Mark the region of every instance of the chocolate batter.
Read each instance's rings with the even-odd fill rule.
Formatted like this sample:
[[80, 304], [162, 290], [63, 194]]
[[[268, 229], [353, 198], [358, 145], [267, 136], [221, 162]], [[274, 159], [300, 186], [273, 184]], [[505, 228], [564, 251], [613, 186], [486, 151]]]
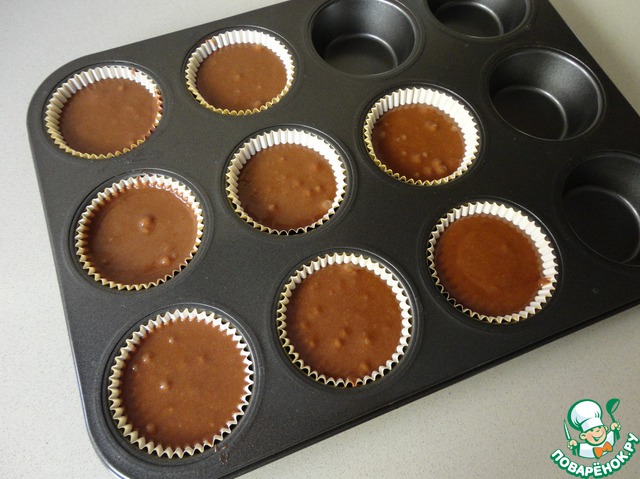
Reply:
[[541, 259], [530, 238], [512, 223], [492, 215], [473, 215], [456, 220], [445, 230], [437, 242], [435, 250], [435, 268], [445, 290], [460, 304], [478, 313], [490, 316], [499, 316], [517, 313], [524, 309], [535, 297], [543, 283]]
[[242, 356], [234, 341], [216, 327], [203, 321], [191, 320], [178, 320], [163, 325], [144, 337], [123, 368], [121, 391], [122, 404], [129, 423], [148, 441], [159, 443], [165, 448], [183, 448], [213, 440], [239, 410], [248, 383]]
[[197, 235], [197, 220], [192, 208], [181, 198], [171, 191], [158, 187], [141, 185], [136, 188], [131, 188], [112, 198], [99, 208], [88, 227], [87, 235], [89, 260], [101, 276], [120, 284], [131, 285], [151, 283], [170, 275], [184, 266], [194, 247]]
[[449, 176], [460, 166], [465, 150], [464, 139], [459, 127], [452, 118], [437, 108], [422, 104], [411, 104], [394, 108], [385, 113], [376, 123], [372, 131], [372, 143], [376, 156], [387, 168], [400, 175], [418, 181], [436, 180]]
[[323, 217], [331, 207], [336, 194], [336, 181], [329, 162], [321, 155], [312, 149], [299, 145], [281, 144], [260, 150], [245, 164], [240, 173], [238, 184], [238, 197], [245, 212], [257, 223], [278, 230], [290, 230], [311, 225]]
[[326, 266], [305, 279], [296, 288], [287, 307], [286, 330], [294, 349], [311, 369], [336, 379], [342, 378], [354, 385], [356, 380], [374, 371], [391, 359], [399, 344], [402, 333], [402, 320], [400, 307], [395, 295], [387, 284], [375, 274], [365, 268], [349, 264]]
[[226, 46], [218, 49], [208, 56], [199, 67], [197, 72], [196, 83], [197, 88], [202, 97], [211, 105], [218, 108], [233, 111], [250, 110], [261, 107], [278, 96], [285, 87], [287, 79], [285, 66], [277, 55], [267, 47], [256, 44], [243, 43]]
[[105, 79], [93, 83], [77, 91], [67, 102], [63, 108], [60, 123], [60, 131], [67, 145], [77, 152], [100, 155], [114, 154], [126, 148], [130, 148], [148, 137], [152, 131], [160, 108], [159, 99], [151, 94], [144, 86], [127, 79]]

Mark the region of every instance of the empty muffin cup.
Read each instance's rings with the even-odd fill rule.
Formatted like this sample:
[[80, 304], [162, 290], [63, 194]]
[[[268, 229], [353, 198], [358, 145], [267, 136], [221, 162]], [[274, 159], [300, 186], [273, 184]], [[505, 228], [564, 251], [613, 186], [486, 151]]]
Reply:
[[243, 144], [230, 161], [226, 176], [227, 183], [226, 190], [229, 200], [239, 216], [256, 229], [275, 234], [304, 233], [323, 224], [333, 216], [344, 198], [347, 185], [345, 165], [340, 153], [326, 140], [311, 132], [297, 129], [266, 131]]
[[154, 80], [141, 71], [133, 67], [120, 65], [105, 65], [80, 72], [67, 80], [54, 92], [47, 105], [45, 113], [45, 127], [56, 145], [71, 155], [88, 159], [102, 159], [114, 157], [130, 151], [144, 142], [152, 133], [159, 123], [162, 115], [162, 100], [160, 92]]
[[84, 270], [97, 281], [106, 286], [120, 290], [141, 290], [163, 283], [185, 268], [197, 251], [200, 244], [204, 228], [202, 210], [194, 194], [181, 182], [166, 176], [154, 174], [143, 174], [129, 177], [111, 185], [95, 196], [82, 213], [76, 229], [75, 242], [77, 255]]
[[640, 176], [640, 158], [618, 152], [605, 152], [589, 158], [577, 165], [568, 176], [564, 186], [563, 197], [563, 208], [566, 218], [577, 237], [592, 250], [611, 261], [625, 265], [640, 266], [640, 191], [637, 186]]
[[408, 60], [416, 45], [417, 31], [414, 20], [409, 13], [394, 2], [379, 0], [339, 0], [325, 3], [311, 21], [311, 38], [315, 50], [325, 62], [340, 71], [352, 74], [365, 75], [381, 74], [393, 70]]
[[306, 375], [320, 383], [338, 387], [360, 386], [375, 381], [390, 372], [403, 357], [410, 342], [413, 318], [411, 306], [405, 289], [393, 273], [377, 261], [364, 255], [349, 253], [334, 253], [319, 257], [301, 267], [291, 276], [280, 296], [277, 313], [277, 328], [282, 346], [291, 361]]
[[558, 273], [554, 248], [540, 226], [516, 209], [503, 204], [488, 202], [477, 202], [464, 205], [454, 209], [441, 218], [432, 231], [427, 247], [427, 262], [434, 282], [446, 299], [469, 316], [490, 323], [515, 323], [537, 314], [548, 301], [554, 291]]
[[451, 30], [469, 37], [488, 38], [503, 36], [519, 28], [527, 17], [531, 9], [530, 0], [427, 0], [426, 2], [433, 15], [445, 26]]
[[201, 105], [210, 110], [221, 114], [242, 115], [257, 113], [273, 106], [289, 91], [293, 82], [295, 66], [292, 56], [284, 43], [272, 35], [259, 30], [232, 30], [215, 35], [208, 39], [195, 49], [188, 61], [186, 71], [186, 79], [187, 87]]
[[447, 93], [436, 89], [421, 87], [415, 87], [397, 90], [386, 95], [375, 103], [367, 115], [364, 126], [364, 141], [370, 157], [381, 170], [394, 178], [413, 185], [426, 186], [443, 184], [457, 178], [465, 173], [476, 159], [480, 139], [477, 123], [470, 111], [463, 103]]
[[213, 446], [229, 435], [244, 415], [252, 393], [253, 377], [253, 363], [248, 345], [238, 330], [226, 319], [212, 312], [193, 309], [176, 310], [158, 316], [139, 327], [126, 341], [117, 354], [110, 370], [108, 396], [110, 410], [117, 427], [130, 443], [150, 454], [171, 458], [189, 456]]
[[494, 108], [506, 122], [519, 131], [536, 138], [548, 140], [563, 140], [577, 137], [589, 131], [601, 116], [604, 103], [603, 95], [598, 81], [590, 70], [576, 59], [560, 51], [540, 48], [530, 48], [513, 53], [500, 61], [491, 74], [489, 85], [489, 92]]

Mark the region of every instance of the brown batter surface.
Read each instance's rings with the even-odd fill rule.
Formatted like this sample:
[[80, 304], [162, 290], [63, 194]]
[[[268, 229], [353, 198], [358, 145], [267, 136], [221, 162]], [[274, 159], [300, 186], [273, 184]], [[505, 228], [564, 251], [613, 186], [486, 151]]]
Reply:
[[138, 141], [146, 139], [153, 129], [160, 107], [159, 99], [155, 97], [143, 86], [133, 81], [125, 79], [105, 79], [93, 83], [77, 91], [63, 107], [60, 124], [60, 131], [67, 145], [78, 152], [98, 155], [118, 152], [136, 145]]
[[399, 304], [390, 287], [374, 273], [364, 268], [349, 264], [326, 266], [305, 279], [296, 288], [287, 307], [286, 330], [294, 349], [311, 369], [336, 379], [342, 378], [352, 383], [377, 369], [391, 359], [399, 344], [402, 333], [402, 318]]
[[137, 188], [131, 188], [109, 200], [97, 210], [95, 215], [88, 227], [87, 236], [89, 261], [93, 264], [100, 275], [114, 282], [126, 285], [144, 284], [157, 281], [179, 269], [189, 257], [197, 238], [197, 220], [191, 207], [181, 198], [171, 191], [162, 188], [144, 185]]
[[330, 164], [323, 156], [311, 149], [300, 145], [280, 144], [261, 150], [248, 161], [240, 172], [238, 184], [238, 197], [245, 212], [257, 223], [278, 230], [289, 230], [311, 225], [322, 218], [330, 210], [337, 191], [335, 178]]
[[449, 176], [460, 166], [465, 150], [464, 139], [459, 127], [452, 118], [437, 108], [422, 104], [411, 104], [394, 108], [385, 113], [376, 123], [372, 132], [372, 143], [376, 156], [387, 168], [400, 175], [414, 180], [431, 181]]
[[517, 313], [524, 309], [535, 297], [543, 282], [541, 260], [530, 238], [510, 222], [490, 215], [474, 215], [461, 218], [447, 227], [437, 242], [435, 250], [435, 268], [445, 290], [460, 304], [478, 313], [490, 316], [499, 316]]
[[255, 44], [242, 43], [227, 46], [218, 49], [206, 58], [198, 68], [196, 80], [196, 86], [202, 97], [211, 105], [218, 108], [233, 111], [250, 110], [264, 105], [278, 96], [284, 88], [287, 80], [285, 67], [279, 57], [267, 47]]
[[164, 324], [147, 335], [133, 353], [123, 369], [121, 392], [122, 404], [129, 423], [148, 441], [153, 441], [165, 447], [183, 448], [212, 440], [238, 412], [248, 383], [242, 356], [234, 341], [216, 327], [203, 321], [191, 320], [179, 320]]

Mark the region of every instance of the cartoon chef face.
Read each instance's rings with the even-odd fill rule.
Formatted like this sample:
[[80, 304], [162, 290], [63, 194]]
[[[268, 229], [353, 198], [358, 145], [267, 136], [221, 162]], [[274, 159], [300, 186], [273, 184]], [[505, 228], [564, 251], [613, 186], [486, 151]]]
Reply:
[[596, 426], [589, 430], [580, 434], [580, 439], [592, 445], [599, 445], [605, 442], [607, 436], [608, 428], [605, 426]]
[[597, 402], [590, 400], [583, 400], [574, 404], [569, 411], [568, 419], [573, 427], [581, 432], [580, 438], [592, 444], [600, 444], [606, 436], [606, 428], [602, 421], [602, 410]]
[[566, 446], [572, 450], [574, 454], [582, 458], [597, 459], [608, 453], [612, 452], [616, 441], [619, 437], [620, 424], [616, 422], [612, 422], [610, 430], [604, 424], [602, 420], [602, 408], [594, 401], [588, 399], [576, 402], [569, 410], [567, 418], [567, 422], [575, 429], [580, 431], [579, 439], [584, 442], [578, 443], [577, 439], [572, 439], [565, 423], [565, 435], [568, 441]]

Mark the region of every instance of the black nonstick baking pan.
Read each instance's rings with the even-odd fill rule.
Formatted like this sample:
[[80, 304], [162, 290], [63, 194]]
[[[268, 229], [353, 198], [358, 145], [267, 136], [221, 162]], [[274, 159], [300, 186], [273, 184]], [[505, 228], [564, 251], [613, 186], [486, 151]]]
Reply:
[[[28, 111], [28, 129], [62, 295], [88, 428], [99, 455], [112, 471], [122, 477], [221, 477], [239, 474], [599, 320], [638, 303], [640, 296], [640, 139], [640, 118], [546, 0], [479, 0], [468, 2], [441, 0], [295, 0], [78, 59], [53, 72], [36, 91]], [[153, 456], [131, 444], [117, 428], [109, 409], [107, 385], [113, 358], [131, 332], [157, 314], [185, 306], [220, 312], [230, 318], [249, 343], [254, 367], [254, 383], [248, 408], [237, 427], [217, 446], [183, 459]], [[277, 334], [276, 312], [281, 290], [295, 270], [316, 256], [337, 251], [361, 253], [379, 261], [396, 274], [407, 290], [414, 317], [409, 346], [399, 364], [383, 377], [361, 387], [345, 388], [320, 384], [300, 372], [287, 357]], [[537, 314], [513, 324], [489, 324], [470, 317], [449, 303], [433, 282], [426, 258], [429, 235], [440, 218], [454, 207], [479, 200], [514, 205], [542, 226], [555, 249], [558, 271], [556, 288], [547, 304]], [[120, 291], [103, 286], [84, 272], [76, 254], [74, 236], [80, 213], [97, 192], [118, 179], [142, 172], [168, 174], [189, 186], [201, 202], [205, 224], [201, 247], [189, 265], [168, 282], [140, 291]], [[276, 236], [251, 227], [234, 210], [225, 192], [225, 174], [231, 157], [248, 138], [274, 128], [301, 128], [317, 133], [342, 153], [347, 173], [346, 195], [336, 213], [324, 224], [305, 233]], [[442, 185], [420, 186], [403, 183], [380, 170], [369, 157], [363, 138], [363, 124], [372, 104], [391, 91], [414, 86], [440, 89], [461, 100], [476, 117], [481, 137], [477, 158], [465, 174]], [[73, 157], [54, 144], [45, 127], [45, 110], [53, 92], [74, 73], [104, 64], [131, 65], [155, 79], [163, 97], [163, 116], [155, 132], [141, 146], [114, 158], [95, 160]], [[268, 32], [288, 47], [296, 70], [291, 89], [277, 104], [257, 114], [238, 116], [223, 115], [203, 108], [187, 88], [184, 71], [191, 51], [212, 34], [242, 28]]]

